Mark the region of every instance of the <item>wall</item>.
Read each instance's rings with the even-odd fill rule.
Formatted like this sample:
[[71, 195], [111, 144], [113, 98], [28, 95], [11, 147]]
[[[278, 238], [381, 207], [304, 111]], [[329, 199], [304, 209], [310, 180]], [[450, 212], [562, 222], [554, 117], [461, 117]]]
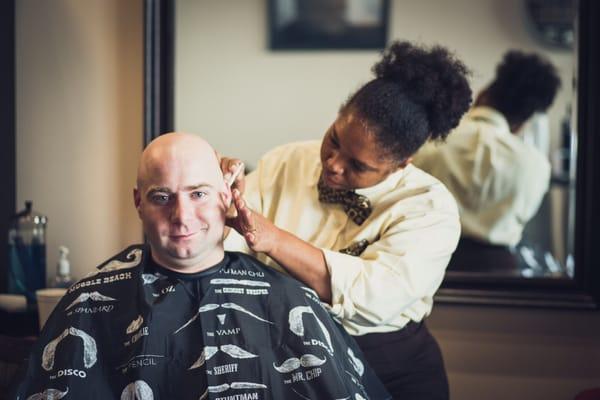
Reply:
[[576, 394], [587, 388], [600, 387], [600, 315], [598, 311], [549, 310], [529, 308], [512, 308], [465, 306], [437, 304], [427, 322], [434, 336], [438, 339], [444, 355], [449, 377], [452, 399], [467, 400], [573, 400]]
[[[379, 51], [272, 51], [268, 49], [266, 0], [177, 0], [175, 125], [177, 129], [197, 133], [205, 137], [225, 154], [242, 158], [253, 165], [265, 151], [276, 145], [298, 140], [319, 139], [334, 120], [340, 104], [354, 91], [371, 78], [370, 68], [379, 58]], [[391, 0], [390, 39], [406, 39], [428, 44], [443, 44], [455, 52], [472, 70], [472, 86], [477, 93], [494, 74], [495, 67], [505, 51], [511, 48], [542, 52], [548, 55], [560, 71], [565, 86], [569, 89], [572, 72], [572, 54], [567, 51], [550, 51], [536, 43], [529, 32], [523, 2], [519, 0], [454, 0], [450, 3], [443, 0]], [[552, 125], [556, 127], [571, 96], [570, 90], [564, 90], [550, 111]]]
[[67, 245], [71, 251], [71, 261], [74, 275], [79, 278], [127, 244], [141, 241], [141, 228], [131, 198], [138, 155], [142, 147], [143, 49], [142, 42], [143, 22], [142, 1], [98, 0], [56, 0], [52, 1], [20, 0], [16, 2], [16, 74], [17, 206], [22, 210], [25, 200], [33, 200], [34, 208], [48, 216], [48, 275], [54, 275], [59, 245]]

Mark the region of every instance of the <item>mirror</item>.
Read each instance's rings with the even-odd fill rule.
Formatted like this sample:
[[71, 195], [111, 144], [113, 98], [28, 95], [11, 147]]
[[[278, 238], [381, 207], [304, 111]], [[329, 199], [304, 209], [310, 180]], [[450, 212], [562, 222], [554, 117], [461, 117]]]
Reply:
[[[505, 52], [511, 49], [540, 54], [555, 66], [562, 84], [545, 115], [532, 117], [515, 135], [546, 158], [551, 172], [548, 184], [532, 217], [526, 223], [517, 243], [499, 246], [476, 242], [462, 246], [461, 259], [453, 260], [438, 300], [499, 304], [570, 305], [584, 303], [590, 308], [590, 297], [579, 296], [585, 274], [584, 263], [576, 254], [587, 240], [576, 241], [576, 219], [583, 211], [574, 206], [584, 203], [585, 188], [575, 183], [587, 171], [578, 171], [583, 162], [577, 153], [585, 127], [577, 126], [583, 119], [577, 100], [588, 94], [578, 92], [578, 71], [583, 56], [577, 53], [583, 45], [577, 40], [577, 19], [583, 20], [580, 8], [589, 7], [586, 2], [556, 1], [544, 3], [572, 12], [568, 25], [561, 16], [559, 46], [542, 38], [558, 34], [539, 32], [550, 25], [539, 1], [511, 0], [506, 2], [463, 0], [447, 5], [438, 1], [390, 1], [388, 20], [388, 40], [402, 39], [449, 47], [472, 71], [472, 88], [475, 96], [489, 85]], [[257, 0], [236, 3], [186, 0], [160, 1], [147, 0], [147, 36], [155, 51], [154, 56], [147, 54], [147, 75], [159, 71], [161, 79], [148, 86], [146, 138], [171, 129], [200, 133], [224, 154], [241, 158], [251, 168], [266, 151], [288, 142], [321, 138], [346, 97], [371, 78], [370, 68], [379, 59], [379, 52], [371, 50], [283, 51], [269, 49], [269, 2]], [[158, 86], [168, 91], [168, 95], [155, 92]], [[565, 293], [570, 293], [578, 299], [564, 298]], [[559, 301], [552, 293], [563, 293]], [[349, 4], [368, 0], [348, 0]]]

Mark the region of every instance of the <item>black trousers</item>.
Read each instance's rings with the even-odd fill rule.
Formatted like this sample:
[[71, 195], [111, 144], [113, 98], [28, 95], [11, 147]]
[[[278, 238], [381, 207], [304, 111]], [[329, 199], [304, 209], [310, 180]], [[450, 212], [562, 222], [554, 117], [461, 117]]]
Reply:
[[375, 333], [355, 337], [367, 360], [394, 399], [405, 400], [447, 400], [449, 396], [448, 382], [442, 355], [438, 344], [429, 331], [424, 323], [411, 322], [400, 331], [388, 333]]

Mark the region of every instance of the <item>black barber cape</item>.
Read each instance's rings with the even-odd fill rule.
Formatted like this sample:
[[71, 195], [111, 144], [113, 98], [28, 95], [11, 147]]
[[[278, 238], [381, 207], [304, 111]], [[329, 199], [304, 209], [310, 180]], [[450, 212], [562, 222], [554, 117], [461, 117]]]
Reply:
[[386, 399], [390, 398], [373, 371], [367, 366], [357, 345], [321, 304], [314, 291], [244, 254], [226, 252], [224, 260], [208, 270], [195, 274], [182, 274], [165, 269], [153, 262], [148, 247], [132, 246], [103, 264], [92, 274], [72, 286], [50, 316], [28, 361], [27, 373], [18, 389], [19, 400], [64, 399], [176, 400], [325, 399]]

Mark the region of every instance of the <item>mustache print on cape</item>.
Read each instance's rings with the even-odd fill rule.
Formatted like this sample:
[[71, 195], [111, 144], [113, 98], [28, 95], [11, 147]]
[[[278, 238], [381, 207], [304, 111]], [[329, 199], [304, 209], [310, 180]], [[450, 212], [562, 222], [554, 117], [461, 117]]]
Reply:
[[85, 292], [80, 294], [70, 305], [65, 308], [65, 311], [73, 307], [78, 304], [85, 302], [90, 299], [94, 301], [102, 301], [106, 302], [111, 301], [118, 301], [115, 299], [101, 294], [97, 291], [92, 292]]
[[248, 286], [267, 287], [271, 287], [270, 283], [262, 281], [246, 280], [242, 280], [227, 278], [216, 278], [210, 280], [210, 284], [221, 285], [239, 285]]
[[274, 363], [273, 364], [274, 369], [281, 373], [286, 373], [291, 372], [301, 367], [313, 367], [323, 365], [327, 360], [326, 358], [322, 360], [316, 356], [311, 354], [305, 354], [299, 358], [293, 357], [288, 359], [282, 363], [279, 367]]
[[309, 306], [298, 306], [290, 310], [288, 319], [289, 325], [289, 329], [298, 336], [303, 337], [304, 335], [304, 324], [302, 318], [304, 313], [312, 314], [315, 318], [324, 335], [327, 342], [328, 348], [331, 355], [334, 352], [332, 344], [330, 335], [325, 326], [320, 320], [314, 312], [314, 310]]
[[125, 269], [129, 269], [134, 267], [140, 264], [142, 257], [142, 249], [134, 249], [126, 255], [126, 259], [131, 260], [129, 261], [112, 260], [106, 264], [101, 268], [95, 271], [90, 272], [86, 277], [87, 278], [94, 276], [101, 273], [106, 273], [118, 270]]
[[140, 328], [143, 323], [144, 320], [142, 316], [140, 315], [138, 315], [137, 319], [133, 320], [126, 329], [126, 333], [129, 334], [130, 334], [136, 331]]
[[274, 325], [274, 323], [258, 316], [239, 305], [234, 303], [224, 303], [220, 305], [218, 304], [207, 304], [199, 308], [196, 314], [182, 326], [176, 330], [173, 334], [176, 334], [188, 326], [195, 320], [196, 320], [200, 313], [214, 310], [220, 307], [227, 309], [230, 309], [244, 313], [260, 321]]
[[40, 393], [36, 393], [28, 397], [27, 396], [27, 400], [59, 400], [63, 398], [69, 391], [68, 386], [64, 392], [57, 389], [49, 388]]
[[82, 339], [84, 346], [84, 352], [83, 359], [85, 368], [90, 368], [97, 362], [97, 349], [95, 340], [85, 332], [73, 327], [71, 327], [64, 330], [63, 333], [53, 340], [48, 343], [44, 348], [42, 356], [42, 367], [47, 371], [53, 370], [56, 349], [59, 343], [66, 337], [70, 335], [76, 336]]
[[230, 344], [222, 345], [218, 348], [217, 346], [205, 346], [199, 358], [188, 370], [194, 369], [200, 367], [215, 354], [220, 350], [228, 355], [233, 358], [241, 359], [254, 358], [259, 356], [249, 352], [236, 345]]
[[138, 380], [127, 385], [124, 389], [121, 395], [120, 400], [154, 400], [153, 392], [149, 385], [144, 381], [142, 380]]

